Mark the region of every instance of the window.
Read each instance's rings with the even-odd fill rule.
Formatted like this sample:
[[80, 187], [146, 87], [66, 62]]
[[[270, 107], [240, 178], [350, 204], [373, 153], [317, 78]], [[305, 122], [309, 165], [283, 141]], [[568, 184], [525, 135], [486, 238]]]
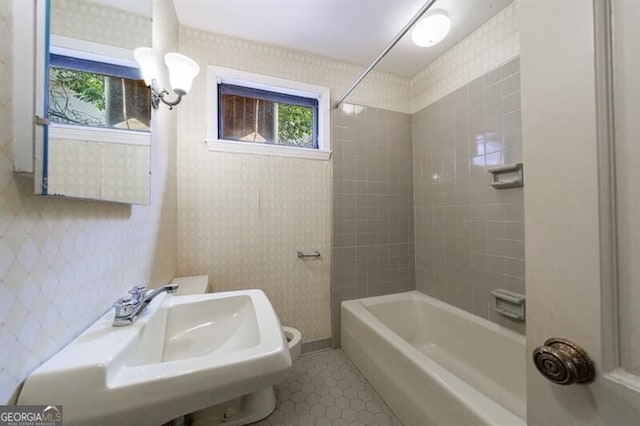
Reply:
[[218, 139], [242, 141], [300, 147], [317, 149], [317, 122], [318, 100], [310, 98], [282, 94], [274, 92], [221, 83], [218, 87]]
[[52, 34], [50, 40], [46, 84], [41, 90], [45, 101], [44, 109], [51, 124], [48, 128], [48, 138], [112, 144], [143, 145], [150, 146], [151, 141], [150, 124], [151, 111], [150, 90], [145, 84], [131, 50]]
[[210, 150], [319, 159], [329, 159], [331, 153], [329, 147], [329, 92], [327, 88], [245, 72], [216, 67], [209, 67], [209, 88], [208, 145]]
[[52, 52], [49, 57], [48, 94], [48, 116], [51, 122], [60, 124], [128, 130], [149, 131], [151, 110], [149, 90], [142, 79], [138, 68], [86, 59], [68, 54], [53, 53], [56, 49], [52, 48]]

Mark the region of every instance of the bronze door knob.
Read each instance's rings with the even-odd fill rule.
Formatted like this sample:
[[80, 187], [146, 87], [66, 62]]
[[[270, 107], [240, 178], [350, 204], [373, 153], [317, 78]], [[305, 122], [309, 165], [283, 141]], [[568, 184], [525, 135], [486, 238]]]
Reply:
[[533, 360], [538, 370], [549, 380], [560, 385], [570, 385], [576, 383], [589, 383], [593, 381], [595, 377], [595, 368], [593, 363], [589, 356], [584, 349], [569, 340], [560, 338], [550, 338], [541, 346], [535, 349], [533, 353]]

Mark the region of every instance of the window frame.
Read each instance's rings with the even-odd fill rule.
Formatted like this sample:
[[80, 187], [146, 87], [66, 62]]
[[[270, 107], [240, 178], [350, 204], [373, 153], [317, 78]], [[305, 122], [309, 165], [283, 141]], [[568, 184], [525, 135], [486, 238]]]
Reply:
[[80, 55], [69, 53], [64, 53], [52, 46], [54, 51], [50, 52], [49, 63], [49, 67], [92, 73], [108, 76], [121, 77], [133, 80], [142, 80], [141, 71], [137, 68], [113, 63], [110, 61], [99, 61], [90, 59], [86, 59]]
[[[330, 135], [330, 91], [327, 87], [315, 85], [258, 74], [210, 65], [207, 70], [208, 89], [207, 94], [207, 136], [205, 140], [210, 151], [239, 153], [323, 160], [329, 160], [331, 156]], [[219, 84], [238, 86], [249, 89], [255, 89], [276, 94], [313, 99], [318, 100], [317, 119], [314, 125], [317, 129], [317, 148], [299, 147], [285, 145], [256, 143], [223, 139], [219, 139]]]

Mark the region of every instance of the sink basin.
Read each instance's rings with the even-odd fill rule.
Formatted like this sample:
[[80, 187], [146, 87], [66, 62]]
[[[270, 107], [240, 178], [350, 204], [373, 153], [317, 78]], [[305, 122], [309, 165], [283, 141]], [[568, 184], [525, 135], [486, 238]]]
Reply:
[[260, 343], [260, 338], [256, 314], [250, 295], [242, 294], [227, 297], [223, 299], [208, 299], [159, 307], [159, 313], [150, 319], [138, 340], [132, 345], [126, 366], [133, 366], [166, 362], [210, 355], [220, 356], [256, 346]]
[[65, 424], [120, 424], [159, 425], [176, 417], [236, 398], [282, 381], [291, 366], [291, 358], [277, 317], [266, 295], [260, 290], [241, 291], [176, 297], [166, 294], [156, 297], [134, 325], [123, 327], [112, 327], [113, 311], [107, 313], [56, 355], [33, 372], [24, 384], [18, 400], [18, 404], [63, 404]]

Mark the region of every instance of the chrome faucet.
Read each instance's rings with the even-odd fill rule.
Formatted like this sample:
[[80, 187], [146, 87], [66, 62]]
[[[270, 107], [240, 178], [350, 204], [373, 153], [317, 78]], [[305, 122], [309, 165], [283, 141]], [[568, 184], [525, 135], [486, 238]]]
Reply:
[[136, 286], [129, 290], [129, 297], [121, 298], [114, 303], [115, 311], [115, 316], [113, 326], [125, 326], [133, 324], [155, 297], [164, 292], [170, 293], [175, 293], [178, 288], [178, 284], [169, 284], [153, 290], [148, 289], [144, 286]]

